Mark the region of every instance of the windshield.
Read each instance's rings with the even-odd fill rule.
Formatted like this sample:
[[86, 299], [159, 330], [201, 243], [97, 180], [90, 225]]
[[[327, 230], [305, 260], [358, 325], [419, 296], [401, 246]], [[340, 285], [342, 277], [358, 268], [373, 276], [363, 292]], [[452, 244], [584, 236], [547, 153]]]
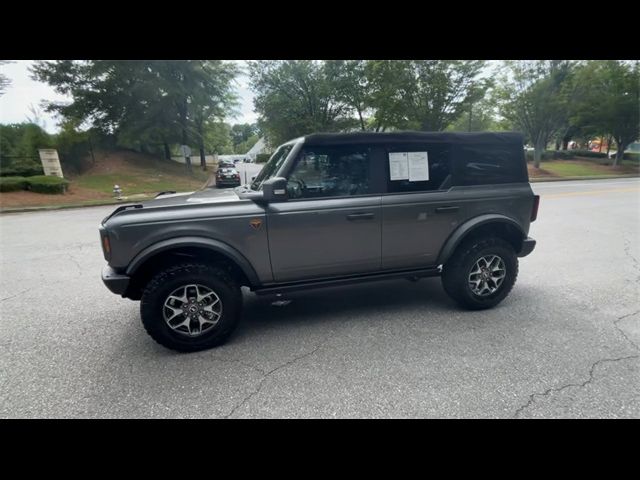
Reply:
[[251, 184], [251, 190], [260, 190], [264, 182], [273, 176], [281, 167], [294, 145], [293, 143], [280, 146], [264, 166]]

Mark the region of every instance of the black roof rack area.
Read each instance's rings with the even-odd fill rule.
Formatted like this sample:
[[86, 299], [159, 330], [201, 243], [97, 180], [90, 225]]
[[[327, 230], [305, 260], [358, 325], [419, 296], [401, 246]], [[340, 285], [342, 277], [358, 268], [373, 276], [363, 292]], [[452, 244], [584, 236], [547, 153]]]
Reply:
[[395, 131], [391, 132], [360, 132], [338, 133], [320, 133], [305, 135], [304, 140], [305, 144], [312, 145], [345, 144], [368, 143], [379, 143], [403, 141], [414, 142], [452, 143], [467, 144], [509, 144], [522, 143], [524, 139], [523, 134], [519, 132], [433, 132], [411, 131]]

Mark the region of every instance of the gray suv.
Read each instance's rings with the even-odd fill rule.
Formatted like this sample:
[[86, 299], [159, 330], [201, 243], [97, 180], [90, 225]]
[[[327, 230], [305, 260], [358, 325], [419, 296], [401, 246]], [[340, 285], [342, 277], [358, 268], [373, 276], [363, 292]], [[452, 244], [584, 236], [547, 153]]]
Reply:
[[518, 275], [518, 259], [532, 252], [536, 241], [528, 237], [530, 223], [536, 219], [539, 197], [534, 195], [529, 184], [522, 137], [519, 133], [444, 133], [398, 132], [386, 133], [313, 134], [281, 145], [250, 184], [230, 190], [204, 189], [195, 193], [162, 194], [148, 203], [120, 206], [99, 225], [106, 265], [101, 277], [112, 292], [140, 302], [142, 322], [149, 335], [162, 345], [179, 351], [194, 351], [222, 344], [234, 330], [240, 317], [242, 302], [241, 286], [246, 286], [257, 294], [281, 294], [297, 290], [395, 278], [415, 279], [440, 275], [446, 293], [465, 309], [490, 309], [507, 297]]

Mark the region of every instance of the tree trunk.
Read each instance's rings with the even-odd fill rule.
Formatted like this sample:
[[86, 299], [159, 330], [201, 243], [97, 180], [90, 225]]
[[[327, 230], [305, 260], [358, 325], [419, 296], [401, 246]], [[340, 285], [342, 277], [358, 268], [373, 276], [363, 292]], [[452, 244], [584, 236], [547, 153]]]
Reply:
[[568, 138], [564, 138], [562, 142], [562, 147], [561, 149], [565, 151], [568, 150], [568, 145], [570, 140]]
[[165, 159], [166, 160], [171, 160], [171, 154], [169, 146], [167, 142], [165, 141], [164, 140], [163, 144]]
[[621, 163], [624, 155], [624, 151], [629, 142], [626, 142], [621, 139], [616, 139], [616, 145], [617, 149], [615, 157], [613, 164], [613, 167], [617, 167], [619, 163]]
[[[187, 145], [188, 138], [186, 129], [183, 125], [182, 132], [182, 145]], [[191, 161], [190, 156], [185, 156], [185, 162], [188, 172], [192, 171]]]
[[206, 171], [206, 163], [205, 150], [204, 146], [202, 142], [201, 141], [199, 147], [200, 157], [200, 161], [201, 167], [203, 171]]
[[361, 126], [361, 130], [363, 131], [367, 130], [366, 129], [363, 117], [361, 112], [360, 109], [358, 109], [358, 113]]
[[542, 155], [545, 151], [546, 143], [541, 140], [538, 139], [534, 144], [534, 164], [535, 168], [539, 168], [542, 157]]

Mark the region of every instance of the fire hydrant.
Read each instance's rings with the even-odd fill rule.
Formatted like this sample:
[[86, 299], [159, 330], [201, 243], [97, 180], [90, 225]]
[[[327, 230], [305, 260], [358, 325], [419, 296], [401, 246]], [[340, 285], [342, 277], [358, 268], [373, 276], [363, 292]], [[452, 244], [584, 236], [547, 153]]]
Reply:
[[122, 200], [122, 190], [119, 185], [115, 184], [113, 190], [114, 196], [115, 196], [117, 200]]

